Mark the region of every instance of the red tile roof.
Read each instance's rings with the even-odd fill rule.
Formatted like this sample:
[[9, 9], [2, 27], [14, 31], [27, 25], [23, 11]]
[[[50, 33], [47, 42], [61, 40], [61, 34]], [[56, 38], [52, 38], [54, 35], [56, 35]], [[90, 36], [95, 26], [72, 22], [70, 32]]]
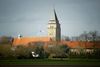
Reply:
[[78, 41], [64, 41], [61, 43], [65, 44], [71, 48], [76, 48], [80, 47], [85, 48], [95, 48], [93, 47], [97, 48], [100, 48], [100, 41], [98, 41], [94, 43], [95, 42], [90, 42]]
[[[18, 38], [14, 38], [13, 45], [16, 46], [20, 45], [27, 46], [29, 46], [27, 44], [31, 42], [42, 42], [46, 43], [46, 47], [49, 43], [55, 43], [51, 41], [50, 37], [23, 37], [19, 39]], [[96, 48], [100, 48], [100, 41], [95, 42], [95, 46], [93, 42], [89, 42], [75, 41], [62, 41], [59, 43], [64, 44], [71, 48], [76, 48], [80, 47], [87, 48], [91, 48], [95, 47]]]
[[41, 42], [39, 41], [43, 42], [47, 42], [51, 40], [50, 39], [49, 37], [21, 37], [23, 38], [18, 39], [20, 38], [14, 38], [13, 44], [14, 46], [21, 45], [25, 45], [25, 46], [30, 42]]

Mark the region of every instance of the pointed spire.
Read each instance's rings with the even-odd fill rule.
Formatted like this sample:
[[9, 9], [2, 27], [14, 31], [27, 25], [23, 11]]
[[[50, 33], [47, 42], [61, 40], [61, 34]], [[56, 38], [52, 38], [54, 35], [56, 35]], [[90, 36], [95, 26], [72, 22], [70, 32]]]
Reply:
[[55, 9], [54, 8], [54, 12], [55, 20], [58, 21], [58, 20]]
[[53, 23], [57, 23], [58, 21], [58, 20], [55, 9], [53, 9], [53, 11], [50, 21], [56, 21], [54, 22], [50, 22]]

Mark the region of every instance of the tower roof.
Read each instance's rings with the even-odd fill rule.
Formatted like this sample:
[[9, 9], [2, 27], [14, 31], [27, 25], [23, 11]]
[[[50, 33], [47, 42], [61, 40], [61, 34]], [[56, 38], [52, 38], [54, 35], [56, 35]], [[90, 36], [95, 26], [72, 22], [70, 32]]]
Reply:
[[58, 23], [58, 20], [57, 15], [55, 9], [53, 9], [53, 12], [50, 19], [51, 22], [48, 23]]

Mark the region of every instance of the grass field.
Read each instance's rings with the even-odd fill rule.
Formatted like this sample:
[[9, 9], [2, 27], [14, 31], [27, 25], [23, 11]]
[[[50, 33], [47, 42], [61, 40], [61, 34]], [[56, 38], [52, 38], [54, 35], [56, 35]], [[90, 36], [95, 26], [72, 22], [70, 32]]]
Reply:
[[15, 59], [17, 60], [0, 60], [0, 64], [19, 64], [17, 65], [23, 64], [27, 64], [40, 65], [77, 65], [75, 64], [82, 65], [100, 65], [100, 60], [98, 59], [63, 59], [65, 60], [57, 59], [19, 59], [21, 60]]

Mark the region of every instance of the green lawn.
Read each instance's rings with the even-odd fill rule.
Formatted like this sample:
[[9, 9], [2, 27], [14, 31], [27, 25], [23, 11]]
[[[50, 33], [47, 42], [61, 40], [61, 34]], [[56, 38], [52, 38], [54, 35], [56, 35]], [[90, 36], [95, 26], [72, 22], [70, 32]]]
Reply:
[[76, 64], [81, 65], [85, 64], [83, 65], [93, 65], [91, 64], [96, 65], [100, 65], [100, 60], [98, 59], [63, 59], [65, 60], [57, 59], [22, 59], [18, 60], [0, 60], [0, 64], [32, 64], [36, 65], [34, 64], [38, 65], [36, 64], [41, 65], [45, 65], [43, 64], [48, 65], [71, 65], [69, 64], [73, 65], [71, 64], [75, 65]]

